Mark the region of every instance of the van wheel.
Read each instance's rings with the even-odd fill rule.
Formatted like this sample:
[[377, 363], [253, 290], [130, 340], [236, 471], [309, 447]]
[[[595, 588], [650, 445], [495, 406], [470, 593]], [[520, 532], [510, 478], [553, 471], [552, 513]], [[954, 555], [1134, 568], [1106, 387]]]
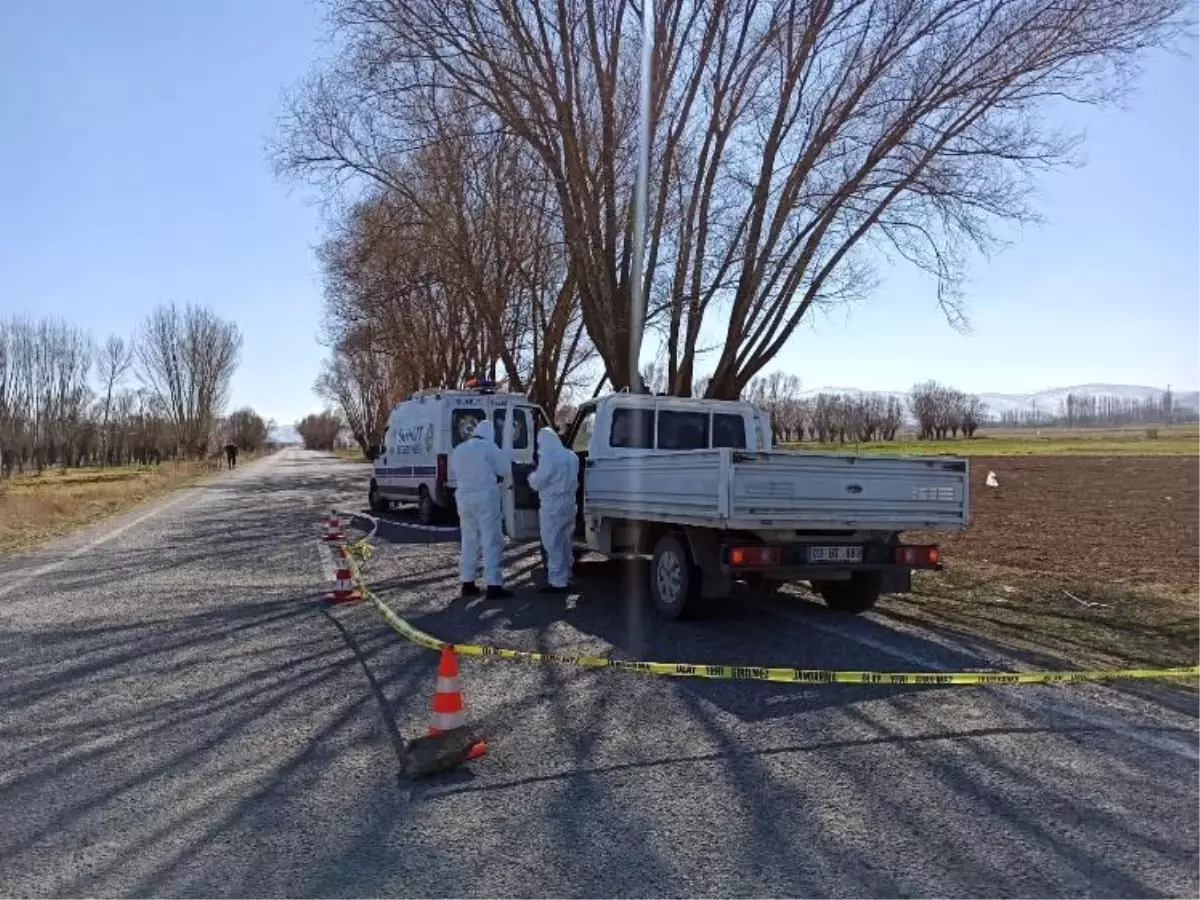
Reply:
[[368, 497], [370, 510], [376, 513], [386, 513], [390, 508], [390, 502], [381, 493], [375, 480], [371, 480], [369, 488], [369, 493]]
[[671, 620], [687, 617], [695, 612], [700, 596], [701, 574], [692, 561], [681, 538], [675, 534], [668, 534], [660, 538], [655, 547], [650, 569], [650, 593], [658, 613]]
[[439, 518], [439, 510], [426, 488], [421, 487], [419, 497], [419, 506], [418, 510], [419, 520], [422, 525], [430, 526], [438, 524]]
[[882, 585], [882, 575], [878, 572], [855, 572], [849, 581], [821, 582], [812, 586], [820, 594], [828, 607], [835, 610], [852, 614], [861, 614], [872, 608], [880, 597]]

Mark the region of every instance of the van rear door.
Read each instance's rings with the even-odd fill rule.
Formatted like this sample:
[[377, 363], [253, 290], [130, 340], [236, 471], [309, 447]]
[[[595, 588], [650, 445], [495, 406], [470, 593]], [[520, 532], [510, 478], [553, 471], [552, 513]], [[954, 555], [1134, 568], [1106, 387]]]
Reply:
[[528, 485], [528, 476], [536, 468], [532, 447], [535, 443], [531, 430], [530, 408], [509, 401], [502, 407], [497, 407], [494, 414], [501, 451], [511, 462], [503, 481], [503, 508], [506, 535], [514, 542], [538, 541], [540, 534], [538, 494]]

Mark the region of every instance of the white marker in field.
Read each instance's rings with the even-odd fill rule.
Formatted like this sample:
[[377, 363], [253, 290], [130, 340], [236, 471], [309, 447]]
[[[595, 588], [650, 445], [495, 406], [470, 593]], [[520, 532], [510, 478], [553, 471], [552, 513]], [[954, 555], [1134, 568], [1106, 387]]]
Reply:
[[998, 480], [994, 471], [989, 471], [985, 481], [986, 485], [992, 488], [998, 487]]

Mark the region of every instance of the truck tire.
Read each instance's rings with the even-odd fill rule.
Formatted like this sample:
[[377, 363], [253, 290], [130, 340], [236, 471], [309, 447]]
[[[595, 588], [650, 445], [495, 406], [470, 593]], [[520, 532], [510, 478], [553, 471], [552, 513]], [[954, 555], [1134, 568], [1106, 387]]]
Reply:
[[655, 607], [660, 614], [673, 620], [686, 617], [696, 612], [701, 592], [701, 574], [690, 558], [683, 539], [675, 534], [667, 534], [660, 538], [655, 547], [650, 568], [650, 592]]
[[427, 526], [432, 526], [438, 524], [440, 517], [440, 511], [426, 488], [423, 485], [420, 489], [418, 501], [418, 515], [420, 524]]
[[879, 572], [855, 572], [849, 581], [821, 582], [812, 586], [819, 592], [827, 606], [835, 610], [852, 614], [861, 614], [872, 608], [877, 602], [881, 594], [882, 580]]
[[370, 483], [368, 498], [371, 511], [377, 513], [385, 513], [389, 511], [391, 503], [381, 493], [375, 480], [373, 478]]

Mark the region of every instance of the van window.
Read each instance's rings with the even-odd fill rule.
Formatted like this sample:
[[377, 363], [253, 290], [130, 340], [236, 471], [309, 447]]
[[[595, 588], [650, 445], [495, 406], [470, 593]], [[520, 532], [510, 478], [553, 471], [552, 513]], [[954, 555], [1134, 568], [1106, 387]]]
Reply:
[[654, 445], [654, 410], [623, 408], [614, 409], [608, 444], [615, 448], [640, 449], [652, 449]]
[[[528, 416], [525, 410], [521, 408], [516, 408], [514, 418], [514, 432], [512, 449], [519, 450], [527, 449], [529, 445], [529, 423]], [[497, 408], [492, 415], [497, 446], [502, 446], [504, 430], [507, 416], [507, 408]]]
[[482, 408], [459, 408], [452, 411], [451, 428], [452, 446], [457, 446], [473, 434], [475, 426], [485, 418], [486, 414]]
[[661, 450], [694, 450], [707, 448], [709, 439], [708, 431], [709, 423], [709, 413], [668, 410], [659, 410], [657, 424], [657, 447]]
[[713, 417], [712, 436], [712, 447], [717, 448], [725, 447], [740, 449], [745, 449], [747, 445], [744, 419], [742, 415], [714, 413]]

